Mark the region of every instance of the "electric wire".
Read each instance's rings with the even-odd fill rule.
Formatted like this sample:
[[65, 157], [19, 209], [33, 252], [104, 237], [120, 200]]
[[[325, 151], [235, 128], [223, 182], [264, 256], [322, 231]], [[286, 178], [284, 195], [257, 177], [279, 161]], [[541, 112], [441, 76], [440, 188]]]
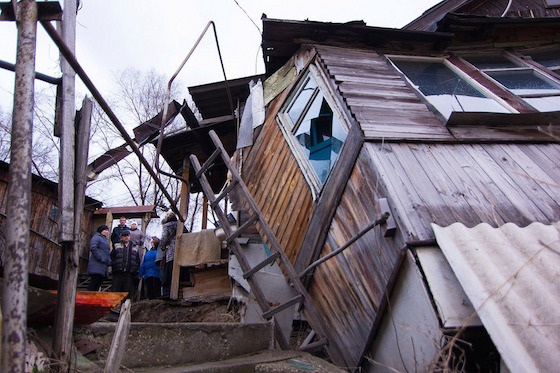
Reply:
[[253, 24], [257, 29], [258, 30], [260, 35], [262, 35], [262, 31], [261, 30], [258, 26], [244, 9], [238, 2], [237, 0], [233, 0], [238, 7], [244, 12], [247, 17]]

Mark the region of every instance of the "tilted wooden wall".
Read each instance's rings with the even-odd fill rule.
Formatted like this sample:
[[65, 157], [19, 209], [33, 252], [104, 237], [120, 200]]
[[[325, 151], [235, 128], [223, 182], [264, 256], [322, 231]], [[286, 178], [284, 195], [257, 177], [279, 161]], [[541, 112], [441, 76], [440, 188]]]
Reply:
[[[382, 306], [386, 290], [402, 252], [394, 238], [384, 236], [380, 227], [376, 227], [367, 233], [340, 254], [319, 265], [315, 271], [309, 287], [309, 291], [327, 326], [337, 337], [339, 344], [345, 348], [347, 355], [347, 366], [356, 367], [361, 360], [364, 352], [367, 347], [376, 318]], [[319, 257], [327, 255], [347, 242], [368, 224], [379, 218], [380, 213], [376, 206], [379, 196], [377, 177], [371, 167], [367, 152], [362, 152], [359, 157], [349, 179], [328, 231], [327, 238]]]
[[[282, 134], [274, 115], [269, 116], [254, 144], [251, 148], [245, 148], [242, 174], [245, 181], [254, 198], [291, 262], [294, 262], [300, 248], [313, 207], [313, 200], [310, 188], [305, 179], [292, 152]], [[279, 104], [273, 104], [270, 110], [275, 111]]]

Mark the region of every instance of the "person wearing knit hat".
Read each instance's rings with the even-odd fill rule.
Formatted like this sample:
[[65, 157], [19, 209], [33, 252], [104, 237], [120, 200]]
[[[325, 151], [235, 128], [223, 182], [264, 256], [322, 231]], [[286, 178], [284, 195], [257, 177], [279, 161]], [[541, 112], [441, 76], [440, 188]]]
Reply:
[[101, 225], [97, 228], [96, 232], [90, 241], [90, 254], [87, 269], [87, 274], [91, 277], [87, 289], [90, 291], [98, 291], [104, 280], [108, 275], [108, 268], [111, 264], [110, 249], [110, 245], [108, 240], [109, 230], [108, 225]]

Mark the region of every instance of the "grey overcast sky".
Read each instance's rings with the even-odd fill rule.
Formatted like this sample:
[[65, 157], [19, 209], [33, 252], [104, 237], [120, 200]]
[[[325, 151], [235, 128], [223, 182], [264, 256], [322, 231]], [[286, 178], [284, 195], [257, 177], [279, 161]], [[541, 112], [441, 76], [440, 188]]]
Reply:
[[[400, 28], [419, 16], [441, 0], [275, 0], [160, 0], [156, 1], [140, 0], [81, 0], [77, 16], [77, 40], [76, 55], [81, 65], [94, 83], [104, 96], [110, 94], [115, 72], [129, 68], [144, 70], [154, 69], [159, 73], [171, 77], [190, 50], [209, 21], [214, 21], [227, 77], [231, 79], [258, 74], [264, 72], [260, 47], [261, 16], [264, 12], [268, 18], [333, 22], [343, 22], [362, 20], [369, 26]], [[224, 80], [213, 35], [211, 28], [177, 78], [185, 87]], [[58, 52], [40, 25], [38, 27], [36, 71], [59, 77]], [[14, 22], [0, 22], [0, 60], [15, 63], [17, 32]], [[0, 69], [0, 110], [11, 111], [14, 74]], [[78, 103], [86, 92], [83, 86], [78, 85]], [[37, 90], [46, 89], [45, 84], [41, 83], [36, 86]]]

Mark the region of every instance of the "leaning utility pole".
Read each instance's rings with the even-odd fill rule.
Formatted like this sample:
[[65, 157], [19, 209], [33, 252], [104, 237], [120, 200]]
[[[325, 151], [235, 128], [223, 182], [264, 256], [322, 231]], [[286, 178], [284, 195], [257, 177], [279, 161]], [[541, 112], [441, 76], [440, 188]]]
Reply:
[[10, 168], [8, 183], [6, 214], [7, 218], [5, 230], [6, 234], [2, 312], [4, 316], [2, 327], [1, 372], [25, 372], [25, 350], [26, 342], [29, 235], [31, 196], [31, 160], [33, 117], [36, 41], [38, 12], [35, 0], [13, 1], [18, 31], [17, 36], [17, 51], [15, 73], [15, 87], [11, 136]]

